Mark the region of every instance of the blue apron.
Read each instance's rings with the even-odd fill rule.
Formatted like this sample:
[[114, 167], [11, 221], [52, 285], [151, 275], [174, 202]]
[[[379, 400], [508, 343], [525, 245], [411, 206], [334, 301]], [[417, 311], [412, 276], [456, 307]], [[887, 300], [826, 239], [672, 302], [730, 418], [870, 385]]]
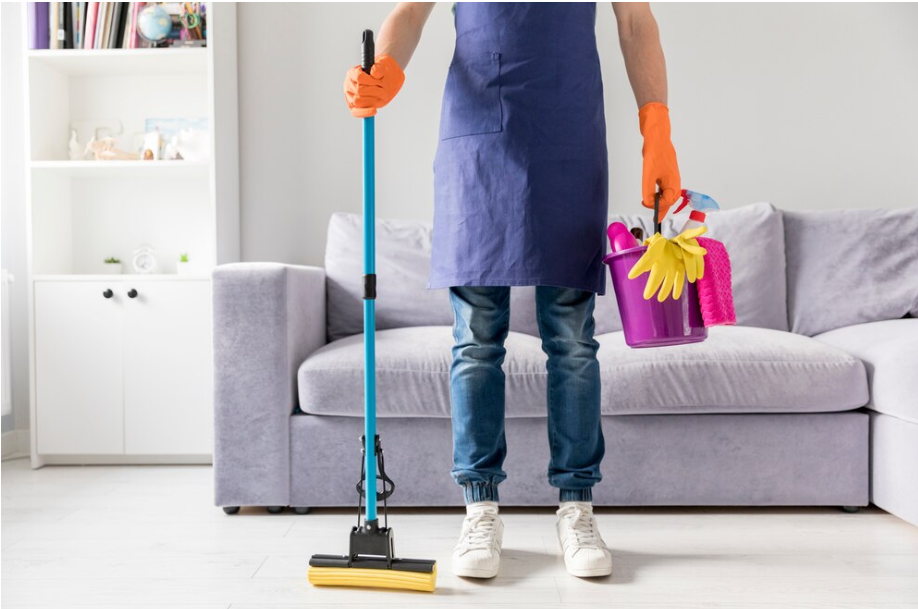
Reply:
[[465, 286], [551, 285], [604, 293], [605, 277], [601, 260], [605, 250], [608, 179], [606, 139], [601, 73], [595, 38], [595, 3], [457, 3], [455, 18], [456, 46], [443, 97], [439, 144], [435, 161], [435, 206], [430, 288]]

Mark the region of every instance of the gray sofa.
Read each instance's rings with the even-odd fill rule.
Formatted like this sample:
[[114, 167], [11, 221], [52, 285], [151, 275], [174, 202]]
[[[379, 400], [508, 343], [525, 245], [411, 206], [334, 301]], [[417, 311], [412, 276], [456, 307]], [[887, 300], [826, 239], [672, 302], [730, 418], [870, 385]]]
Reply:
[[[713, 328], [702, 344], [641, 350], [625, 347], [613, 293], [598, 298], [595, 316], [603, 381], [602, 406], [606, 454], [594, 499], [597, 505], [866, 505], [869, 501], [918, 524], [918, 318], [918, 210], [783, 213], [763, 203], [709, 215], [710, 236], [725, 242], [733, 263], [738, 326]], [[213, 275], [215, 363], [215, 503], [231, 512], [235, 506], [354, 506], [362, 429], [361, 218], [337, 213], [330, 221], [325, 268], [246, 262], [218, 267]], [[378, 225], [377, 363], [379, 427], [389, 473], [399, 487], [391, 503], [402, 506], [461, 505], [462, 495], [450, 477], [451, 441], [448, 381], [452, 317], [445, 290], [425, 290], [431, 243], [431, 227], [424, 222], [380, 221]], [[533, 288], [513, 288], [507, 361], [507, 478], [500, 491], [505, 505], [553, 505], [558, 497], [546, 480], [548, 453], [545, 411], [545, 360], [535, 326]], [[618, 218], [650, 229], [647, 216]]]

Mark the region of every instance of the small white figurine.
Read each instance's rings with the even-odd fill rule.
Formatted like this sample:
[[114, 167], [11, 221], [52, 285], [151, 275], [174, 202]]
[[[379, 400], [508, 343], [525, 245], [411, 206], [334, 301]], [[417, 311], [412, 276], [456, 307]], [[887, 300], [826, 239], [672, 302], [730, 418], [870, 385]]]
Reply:
[[183, 159], [191, 161], [206, 162], [209, 160], [209, 135], [207, 131], [192, 129], [183, 129], [172, 139], [172, 144], [179, 153]]
[[69, 145], [69, 157], [71, 161], [77, 161], [84, 160], [88, 151], [88, 148], [81, 148], [78, 139], [76, 130], [72, 130]]
[[163, 160], [171, 161], [174, 160], [181, 160], [182, 157], [175, 146], [177, 139], [176, 137], [173, 137], [171, 141], [166, 143], [163, 148], [163, 154], [162, 156]]
[[141, 158], [144, 160], [159, 160], [162, 141], [159, 131], [154, 131], [144, 134], [143, 142], [141, 148]]

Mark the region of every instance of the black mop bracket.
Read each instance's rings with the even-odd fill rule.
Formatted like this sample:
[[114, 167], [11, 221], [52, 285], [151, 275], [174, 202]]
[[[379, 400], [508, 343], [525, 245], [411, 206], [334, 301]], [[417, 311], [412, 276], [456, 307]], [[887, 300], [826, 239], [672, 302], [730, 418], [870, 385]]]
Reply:
[[[366, 449], [365, 436], [361, 436], [361, 476], [356, 486], [359, 497], [358, 504], [358, 525], [352, 528], [350, 539], [350, 551], [347, 566], [367, 568], [391, 568], [394, 557], [394, 537], [392, 529], [388, 528], [387, 523], [381, 528], [377, 519], [360, 521], [362, 503], [367, 495], [366, 465], [365, 458]], [[379, 436], [375, 435], [374, 450], [377, 463], [377, 474], [376, 479], [382, 481], [382, 490], [376, 492], [376, 501], [383, 501], [384, 511], [387, 522], [387, 506], [386, 501], [395, 490], [395, 485], [385, 472], [384, 456]]]
[[394, 545], [394, 534], [391, 528], [378, 526], [378, 520], [365, 521], [362, 525], [353, 527], [350, 536], [349, 566], [365, 568], [391, 568], [395, 556]]
[[[374, 448], [377, 464], [377, 480], [382, 480], [382, 491], [378, 491], [376, 494], [377, 501], [385, 501], [394, 493], [395, 485], [385, 472], [385, 467], [384, 456], [380, 440], [379, 435], [375, 436]], [[365, 436], [360, 436], [361, 447], [361, 475], [356, 487], [358, 493], [361, 500], [365, 498], [367, 489], [365, 461], [363, 459], [366, 451]]]

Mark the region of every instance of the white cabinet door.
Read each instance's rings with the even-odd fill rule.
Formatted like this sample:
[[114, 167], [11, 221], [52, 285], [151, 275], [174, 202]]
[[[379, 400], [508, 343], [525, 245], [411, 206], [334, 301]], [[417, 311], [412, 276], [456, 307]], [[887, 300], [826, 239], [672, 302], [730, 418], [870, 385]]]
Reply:
[[[125, 453], [135, 455], [177, 454], [182, 455], [210, 454], [212, 450], [212, 346], [210, 282], [206, 280], [196, 281], [149, 281], [128, 279], [122, 284], [121, 295], [125, 315], [124, 371]], [[137, 290], [134, 298], [129, 297], [130, 290]]]
[[[119, 454], [123, 452], [122, 340], [122, 300], [127, 299], [117, 292], [121, 282], [36, 281], [34, 285], [36, 391], [38, 452], [44, 454]], [[112, 290], [110, 299], [104, 296], [105, 290]]]

